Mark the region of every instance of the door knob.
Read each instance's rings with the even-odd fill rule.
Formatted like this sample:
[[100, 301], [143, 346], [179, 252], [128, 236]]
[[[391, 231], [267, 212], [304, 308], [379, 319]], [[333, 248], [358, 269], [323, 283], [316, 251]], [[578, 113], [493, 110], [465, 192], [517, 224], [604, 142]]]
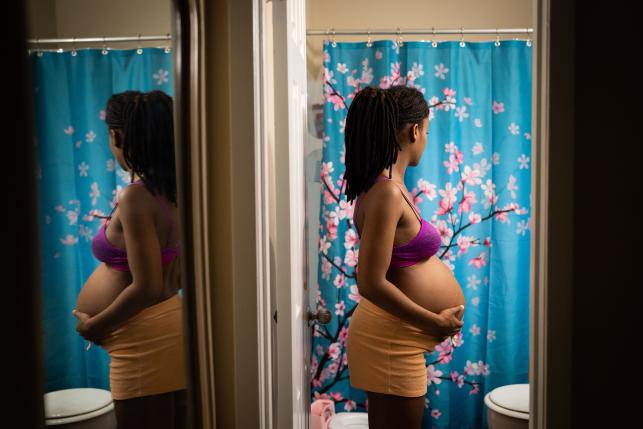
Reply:
[[307, 312], [307, 321], [311, 322], [316, 320], [319, 324], [325, 325], [329, 323], [332, 317], [330, 311], [324, 308], [319, 308], [317, 312], [318, 313], [314, 313], [309, 310]]

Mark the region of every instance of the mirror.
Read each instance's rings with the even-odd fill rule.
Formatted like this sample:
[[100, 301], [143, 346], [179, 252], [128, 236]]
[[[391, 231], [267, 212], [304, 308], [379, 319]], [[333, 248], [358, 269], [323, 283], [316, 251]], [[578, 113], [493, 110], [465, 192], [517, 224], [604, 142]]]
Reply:
[[173, 38], [172, 5], [170, 1], [63, 1], [29, 0], [27, 10], [29, 57], [32, 73], [37, 172], [42, 296], [45, 424], [62, 427], [80, 424], [98, 428], [179, 428], [192, 427], [190, 420], [186, 314], [181, 265], [183, 236], [180, 219], [175, 130], [178, 117], [174, 76], [180, 63], [173, 54], [179, 41]]

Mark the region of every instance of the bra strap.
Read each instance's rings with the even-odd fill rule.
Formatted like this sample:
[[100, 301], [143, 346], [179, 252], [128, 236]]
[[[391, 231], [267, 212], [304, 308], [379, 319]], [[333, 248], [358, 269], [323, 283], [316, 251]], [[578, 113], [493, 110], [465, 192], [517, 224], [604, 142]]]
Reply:
[[105, 218], [104, 226], [106, 229], [112, 217], [114, 212], [116, 209], [118, 205], [118, 201], [116, 201], [114, 206], [111, 211], [109, 215]]
[[400, 190], [404, 198], [411, 207], [413, 211], [416, 215], [417, 216], [420, 223], [422, 223], [422, 219], [418, 212], [417, 213], [417, 209], [413, 203], [409, 200], [401, 186], [395, 182], [392, 182], [396, 184]]
[[[411, 207], [413, 211], [422, 225], [422, 218], [414, 204], [413, 205], [406, 195], [406, 194], [399, 184], [398, 184], [391, 179], [381, 174], [375, 178], [374, 183], [384, 180], [388, 180], [394, 183], [400, 190], [402, 195], [407, 202]], [[358, 207], [361, 200], [361, 196], [358, 196], [355, 205], [353, 212], [354, 219], [357, 214]], [[356, 228], [359, 234], [359, 229], [357, 228], [357, 224], [354, 222]]]

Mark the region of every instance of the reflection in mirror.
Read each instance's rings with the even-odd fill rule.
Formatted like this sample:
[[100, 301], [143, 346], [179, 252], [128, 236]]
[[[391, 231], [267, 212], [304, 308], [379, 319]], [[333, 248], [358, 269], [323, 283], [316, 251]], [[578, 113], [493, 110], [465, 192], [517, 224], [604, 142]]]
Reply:
[[[173, 56], [170, 44], [170, 3], [142, 1], [110, 2], [108, 14], [97, 1], [95, 12], [90, 11], [86, 2], [48, 2], [31, 0], [30, 38], [39, 40], [30, 46], [35, 113], [43, 310], [45, 382], [45, 415], [47, 425], [73, 426], [83, 422], [87, 428], [186, 428], [187, 387], [183, 293], [180, 272], [180, 224], [178, 220], [173, 101]], [[130, 44], [116, 43], [115, 36], [130, 37]], [[101, 37], [98, 43], [81, 43], [82, 38]], [[148, 43], [142, 35], [147, 31], [158, 39]], [[57, 31], [45, 26], [48, 13]], [[43, 38], [55, 39], [44, 45]], [[140, 10], [140, 19], [131, 19]]]

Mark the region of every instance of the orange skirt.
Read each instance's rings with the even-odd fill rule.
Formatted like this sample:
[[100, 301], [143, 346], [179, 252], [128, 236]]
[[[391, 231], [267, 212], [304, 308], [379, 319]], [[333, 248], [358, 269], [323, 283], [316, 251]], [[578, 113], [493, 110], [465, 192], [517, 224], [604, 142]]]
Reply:
[[187, 388], [184, 338], [182, 297], [177, 294], [170, 298], [147, 308], [135, 315], [100, 344], [110, 354], [110, 389], [114, 400], [121, 400], [170, 392]]
[[351, 386], [367, 391], [406, 397], [417, 397], [425, 395], [427, 391], [427, 375], [424, 352], [430, 352], [443, 340], [425, 333], [420, 329], [387, 312], [368, 300], [362, 297], [350, 321], [346, 342], [346, 349]]

